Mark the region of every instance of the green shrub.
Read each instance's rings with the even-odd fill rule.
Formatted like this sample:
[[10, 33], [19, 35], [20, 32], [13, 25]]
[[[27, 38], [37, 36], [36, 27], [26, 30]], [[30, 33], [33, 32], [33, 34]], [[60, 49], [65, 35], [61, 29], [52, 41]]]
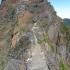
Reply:
[[33, 21], [34, 16], [33, 15], [30, 19], [32, 23]]
[[61, 60], [59, 63], [59, 70], [69, 70], [69, 69]]
[[60, 29], [61, 33], [65, 34], [63, 33], [66, 33], [68, 31], [68, 27], [66, 23], [62, 22], [61, 23]]
[[6, 62], [7, 61], [3, 60], [4, 58], [1, 60], [0, 65], [0, 70], [4, 70], [4, 69], [6, 66]]
[[54, 10], [53, 15], [56, 15], [58, 13], [55, 11]]
[[11, 39], [9, 35], [6, 41], [6, 47], [5, 45], [6, 51], [5, 52], [1, 57], [0, 67], [2, 67], [2, 70], [4, 70], [5, 66], [6, 67], [8, 59], [9, 59], [9, 56], [7, 56], [11, 53], [9, 53], [11, 44]]
[[5, 27], [0, 30], [2, 31], [6, 30], [6, 27]]
[[28, 5], [28, 1], [25, 1], [24, 4]]
[[12, 30], [10, 34], [11, 38], [13, 38], [14, 34]]
[[11, 15], [14, 11], [13, 7], [11, 5], [7, 10], [7, 15]]
[[66, 23], [62, 22], [61, 21], [60, 29], [61, 33], [65, 34], [66, 35], [65, 38], [67, 41], [68, 43], [70, 40], [70, 29]]
[[36, 43], [41, 44], [42, 44], [42, 41], [39, 41]]
[[16, 26], [18, 26], [18, 17], [15, 23]]
[[38, 44], [42, 44], [42, 41], [41, 40], [37, 38], [38, 41], [37, 42]]
[[48, 41], [47, 38], [44, 38], [44, 41], [47, 42]]
[[19, 38], [26, 30], [26, 28], [21, 28], [20, 31]]
[[44, 25], [49, 24], [47, 23], [49, 22], [45, 21], [41, 23], [43, 24], [41, 25]]
[[6, 63], [3, 61], [1, 61], [1, 65], [4, 65]]
[[48, 42], [48, 37], [47, 33], [45, 33], [43, 34], [44, 38], [44, 41], [47, 42]]
[[53, 47], [51, 43], [49, 43], [49, 45], [51, 49], [52, 52], [55, 52], [54, 47], [54, 45]]

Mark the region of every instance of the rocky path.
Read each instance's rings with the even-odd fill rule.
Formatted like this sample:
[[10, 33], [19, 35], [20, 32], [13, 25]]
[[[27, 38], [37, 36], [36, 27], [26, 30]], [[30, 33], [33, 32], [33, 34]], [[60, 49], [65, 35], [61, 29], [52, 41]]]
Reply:
[[[31, 29], [33, 33], [34, 36], [33, 37], [34, 37], [35, 45], [34, 45], [34, 48], [32, 49], [32, 58], [29, 58], [27, 59], [26, 70], [49, 70], [47, 64], [46, 64], [46, 59], [45, 59], [45, 56], [43, 51], [41, 51], [41, 45], [37, 43], [37, 37], [36, 37], [37, 30], [39, 27], [36, 26], [36, 23], [34, 25], [33, 28]], [[5, 70], [24, 70], [22, 69], [22, 62], [18, 60], [14, 60], [12, 59], [9, 61], [9, 63], [11, 62], [11, 64], [8, 64], [9, 66], [7, 68], [5, 68]], [[12, 60], [13, 60], [13, 61]], [[11, 61], [12, 61], [12, 62]]]
[[44, 54], [44, 52], [41, 52], [41, 46], [37, 43], [37, 39], [35, 33], [35, 29], [38, 29], [40, 27], [36, 27], [36, 22], [32, 29], [35, 41], [35, 48], [33, 50], [34, 54], [33, 52], [32, 55], [31, 66], [29, 66], [29, 70], [48, 70], [48, 66], [47, 66]]

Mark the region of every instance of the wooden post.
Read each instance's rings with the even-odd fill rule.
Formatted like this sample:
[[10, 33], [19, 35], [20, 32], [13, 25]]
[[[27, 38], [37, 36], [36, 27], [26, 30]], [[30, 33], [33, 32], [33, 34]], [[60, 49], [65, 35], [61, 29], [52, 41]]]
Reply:
[[57, 47], [56, 45], [56, 49], [54, 61], [54, 70], [57, 70]]
[[23, 50], [21, 54], [22, 54], [22, 69], [25, 70], [25, 67], [24, 58], [23, 54], [24, 56]]

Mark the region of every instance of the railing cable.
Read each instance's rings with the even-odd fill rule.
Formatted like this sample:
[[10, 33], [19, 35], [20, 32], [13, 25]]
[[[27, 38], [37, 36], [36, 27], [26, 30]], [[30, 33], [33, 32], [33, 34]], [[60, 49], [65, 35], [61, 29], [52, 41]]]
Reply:
[[8, 64], [4, 70], [6, 70], [7, 69], [10, 64], [11, 66], [11, 64], [20, 54], [23, 50], [21, 50], [12, 61]]

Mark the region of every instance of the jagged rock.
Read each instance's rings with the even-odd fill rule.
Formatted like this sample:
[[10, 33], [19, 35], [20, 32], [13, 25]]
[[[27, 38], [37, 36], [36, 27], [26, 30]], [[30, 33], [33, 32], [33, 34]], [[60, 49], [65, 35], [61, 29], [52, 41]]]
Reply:
[[52, 40], [54, 41], [54, 37], [56, 39], [58, 35], [58, 31], [57, 26], [51, 25], [50, 26], [48, 32], [49, 41], [53, 41]]
[[67, 52], [70, 52], [70, 41], [68, 44]]
[[33, 22], [36, 23], [37, 22], [39, 17], [37, 16], [36, 15], [33, 19]]
[[70, 68], [70, 53], [68, 53], [67, 58], [67, 62], [66, 62], [69, 68]]
[[[23, 36], [21, 36], [18, 40], [16, 46], [15, 44], [15, 48], [12, 48], [11, 52], [12, 56], [10, 56], [14, 58], [16, 54], [18, 54], [19, 51], [23, 50], [25, 53], [27, 50], [28, 49], [32, 46], [30, 46], [31, 42], [33, 43], [34, 42], [32, 34], [29, 32], [28, 32]], [[14, 50], [13, 51], [13, 49], [14, 49]]]
[[16, 15], [19, 14], [20, 14], [25, 11], [25, 7], [24, 2], [22, 2], [16, 6], [15, 11]]
[[15, 23], [17, 20], [17, 14], [16, 16], [15, 11], [11, 5], [7, 10], [7, 12], [4, 16], [0, 22], [1, 24], [5, 23], [3, 24], [7, 23], [11, 23], [9, 22]]
[[45, 0], [43, 5], [43, 2], [39, 1], [41, 2], [35, 1], [37, 2], [31, 2], [33, 3], [26, 7], [27, 11], [28, 10], [32, 13], [39, 13], [47, 9], [47, 2], [48, 4], [47, 0], [45, 3]]
[[11, 2], [12, 4], [17, 2], [19, 0], [11, 0]]
[[66, 61], [66, 55], [67, 57], [66, 50], [66, 46], [59, 46], [62, 47], [62, 50], [60, 54], [61, 56], [62, 61], [65, 63]]

